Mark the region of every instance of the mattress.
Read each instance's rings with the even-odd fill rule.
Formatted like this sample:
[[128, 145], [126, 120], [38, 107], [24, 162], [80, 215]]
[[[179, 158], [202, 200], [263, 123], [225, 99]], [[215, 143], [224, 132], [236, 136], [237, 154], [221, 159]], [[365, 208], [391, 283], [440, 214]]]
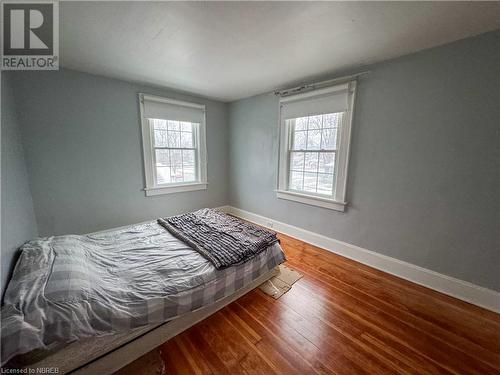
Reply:
[[28, 243], [24, 248], [6, 292], [2, 314], [2, 361], [24, 353], [38, 354], [39, 359], [45, 353], [57, 351], [61, 346], [92, 338], [116, 336], [110, 340], [120, 340], [119, 335], [140, 334], [173, 318], [221, 299], [246, 285], [283, 262], [285, 258], [279, 244], [275, 244], [243, 264], [217, 271], [211, 263], [197, 252], [176, 238], [154, 221], [110, 231], [80, 236], [63, 236], [40, 239]]

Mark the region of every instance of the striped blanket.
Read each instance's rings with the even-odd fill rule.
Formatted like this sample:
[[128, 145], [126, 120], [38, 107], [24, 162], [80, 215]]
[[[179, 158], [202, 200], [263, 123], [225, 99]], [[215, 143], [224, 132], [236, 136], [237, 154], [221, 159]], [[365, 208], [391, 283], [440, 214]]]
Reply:
[[212, 262], [218, 270], [245, 262], [278, 241], [276, 233], [245, 222], [214, 209], [205, 208], [197, 211], [157, 220], [164, 227], [173, 235], [190, 246]]

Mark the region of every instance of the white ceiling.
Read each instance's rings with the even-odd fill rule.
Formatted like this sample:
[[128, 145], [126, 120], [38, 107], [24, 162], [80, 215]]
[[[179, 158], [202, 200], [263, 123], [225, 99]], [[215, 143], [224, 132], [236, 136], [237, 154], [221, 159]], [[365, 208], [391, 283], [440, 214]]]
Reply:
[[61, 62], [65, 67], [127, 80], [168, 87], [226, 101], [232, 101], [303, 81], [309, 78], [388, 59], [481, 33], [500, 28], [500, 2], [162, 2], [60, 2]]

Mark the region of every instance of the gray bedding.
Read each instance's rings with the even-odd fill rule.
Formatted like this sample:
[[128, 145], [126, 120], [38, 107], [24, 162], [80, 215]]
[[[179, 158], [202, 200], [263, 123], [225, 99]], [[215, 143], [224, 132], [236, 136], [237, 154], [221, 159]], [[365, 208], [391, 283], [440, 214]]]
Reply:
[[214, 209], [205, 208], [200, 210], [158, 220], [159, 224], [166, 228], [172, 234], [190, 246], [212, 262], [217, 269], [221, 269], [227, 267], [240, 264], [253, 257], [273, 244], [279, 242], [276, 233], [241, 220]]
[[2, 355], [1, 359], [2, 365], [14, 356], [37, 349], [49, 350], [55, 346], [84, 338], [107, 335], [129, 331], [134, 328], [164, 322], [187, 312], [195, 310], [231, 294], [284, 261], [285, 257], [278, 243], [274, 244], [242, 264], [218, 271], [211, 262], [154, 222], [111, 231], [81, 236], [71, 235], [36, 239], [24, 245], [12, 278], [7, 288], [2, 309]]

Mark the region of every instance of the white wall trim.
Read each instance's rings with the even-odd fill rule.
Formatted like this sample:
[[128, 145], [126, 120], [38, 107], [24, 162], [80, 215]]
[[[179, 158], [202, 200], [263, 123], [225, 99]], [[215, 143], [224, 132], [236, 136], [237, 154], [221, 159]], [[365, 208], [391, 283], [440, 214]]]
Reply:
[[298, 193], [291, 191], [285, 191], [277, 190], [276, 192], [278, 199], [285, 199], [294, 201], [309, 205], [311, 205], [325, 208], [342, 212], [344, 212], [347, 202], [338, 202], [332, 199], [328, 199], [316, 196]]
[[316, 233], [262, 216], [254, 213], [230, 206], [223, 206], [218, 208], [240, 218], [269, 228], [311, 244], [353, 260], [429, 288], [459, 299], [495, 312], [500, 313], [500, 293], [462, 280], [433, 271], [369, 250]]
[[151, 196], [176, 193], [200, 190], [205, 190], [207, 187], [207, 183], [199, 182], [201, 183], [193, 183], [171, 184], [163, 186], [158, 186], [149, 188], [145, 188], [146, 196]]
[[349, 82], [346, 82], [335, 85], [317, 89], [313, 89], [313, 90], [295, 94], [283, 96], [280, 99], [280, 103], [284, 103], [301, 100], [313, 97], [321, 96], [326, 94], [330, 94], [336, 92], [346, 91], [349, 90]]
[[149, 94], [139, 93], [141, 101], [142, 100], [146, 100], [153, 101], [170, 104], [182, 106], [199, 109], [205, 111], [206, 107], [205, 105], [196, 103], [167, 98]]

